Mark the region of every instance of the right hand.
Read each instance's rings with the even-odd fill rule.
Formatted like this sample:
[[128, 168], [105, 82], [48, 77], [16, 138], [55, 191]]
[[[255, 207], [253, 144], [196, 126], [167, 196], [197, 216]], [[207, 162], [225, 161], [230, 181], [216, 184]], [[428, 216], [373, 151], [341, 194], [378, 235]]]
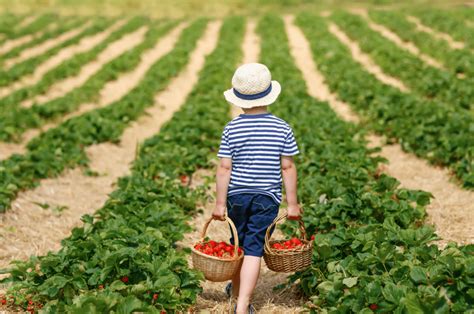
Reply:
[[220, 205], [216, 205], [216, 206], [212, 214], [212, 218], [216, 220], [219, 220], [224, 221], [225, 219], [226, 206]]
[[288, 215], [287, 219], [288, 218], [290, 220], [300, 220], [303, 212], [298, 203], [294, 205], [288, 205], [287, 211]]

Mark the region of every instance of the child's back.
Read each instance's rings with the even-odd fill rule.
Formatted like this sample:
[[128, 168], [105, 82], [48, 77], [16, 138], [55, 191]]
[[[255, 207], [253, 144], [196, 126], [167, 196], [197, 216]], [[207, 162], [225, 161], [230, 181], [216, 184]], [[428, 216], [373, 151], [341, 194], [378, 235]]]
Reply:
[[299, 152], [290, 126], [283, 120], [269, 113], [261, 114], [243, 114], [237, 117], [227, 124], [222, 135], [222, 141], [218, 156], [232, 159], [232, 170], [228, 193], [229, 196], [242, 193], [261, 193], [271, 196], [277, 203], [281, 203], [281, 188], [282, 184], [281, 167], [281, 156], [293, 156]]

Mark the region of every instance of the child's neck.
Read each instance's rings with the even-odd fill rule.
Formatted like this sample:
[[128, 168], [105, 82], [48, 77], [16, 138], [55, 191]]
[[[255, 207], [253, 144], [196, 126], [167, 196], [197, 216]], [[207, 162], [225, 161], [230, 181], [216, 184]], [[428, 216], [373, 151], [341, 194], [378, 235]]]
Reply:
[[267, 106], [262, 106], [260, 107], [256, 107], [247, 109], [243, 108], [244, 114], [254, 115], [255, 114], [261, 114], [268, 113]]

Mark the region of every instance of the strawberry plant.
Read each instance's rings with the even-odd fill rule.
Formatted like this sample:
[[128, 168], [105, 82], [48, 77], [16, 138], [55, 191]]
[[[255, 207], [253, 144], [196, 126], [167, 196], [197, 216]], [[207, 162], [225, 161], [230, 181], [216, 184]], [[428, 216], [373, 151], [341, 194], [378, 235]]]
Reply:
[[[379, 66], [387, 73], [392, 76], [400, 78], [409, 87], [415, 92], [420, 94], [428, 99], [437, 99], [446, 103], [447, 109], [458, 106], [459, 108], [470, 109], [474, 109], [474, 90], [472, 87], [474, 83], [474, 78], [468, 77], [464, 79], [460, 79], [444, 70], [438, 69], [427, 64], [416, 56], [398, 46], [369, 27], [363, 18], [346, 12], [337, 12], [331, 18], [354, 40], [358, 42], [362, 50], [370, 55]], [[461, 110], [466, 114], [470, 114]]]
[[[398, 188], [399, 183], [395, 179], [377, 171], [381, 158], [372, 156], [373, 149], [366, 148], [363, 127], [341, 121], [326, 103], [315, 100], [307, 94], [304, 81], [292, 61], [282, 20], [274, 16], [268, 16], [259, 22], [258, 31], [262, 39], [261, 61], [269, 66], [275, 79], [286, 83], [278, 102], [271, 106], [273, 112], [289, 122], [293, 127], [301, 152], [296, 159], [299, 176], [299, 198], [305, 209], [303, 220], [309, 234], [315, 233], [312, 267], [293, 275], [289, 283], [297, 282], [303, 293], [307, 295], [310, 301], [309, 309], [314, 313], [325, 312], [400, 312], [461, 312], [472, 310], [474, 281], [474, 245], [459, 247], [451, 244], [443, 251], [430, 242], [438, 238], [432, 228], [423, 224], [425, 214], [424, 207], [431, 201], [429, 193]], [[321, 25], [316, 23], [314, 32], [308, 26], [318, 20], [305, 15], [309, 19], [297, 18], [311, 39], [317, 38], [317, 47], [327, 47], [326, 37], [320, 37]], [[283, 229], [290, 235], [294, 234], [294, 228], [287, 226]], [[328, 66], [319, 62], [320, 69]], [[354, 84], [362, 84], [355, 79]]]
[[[199, 167], [210, 167], [209, 154], [214, 153], [219, 142], [222, 126], [228, 118], [228, 108], [226, 104], [215, 106], [215, 102], [222, 101], [221, 91], [228, 85], [221, 77], [230, 75], [240, 56], [239, 49], [244, 29], [243, 18], [229, 18], [224, 21], [217, 48], [207, 59], [199, 81], [186, 103], [161, 130], [158, 134], [143, 144], [133, 165], [131, 175], [120, 179], [117, 190], [112, 193], [106, 204], [93, 215], [83, 215], [84, 226], [72, 230], [72, 235], [62, 241], [62, 249], [44, 256], [32, 257], [27, 261], [17, 261], [6, 271], [11, 275], [2, 281], [12, 283], [9, 293], [17, 295], [20, 303], [28, 295], [35, 302], [45, 303], [44, 311], [51, 312], [83, 313], [88, 312], [184, 312], [195, 302], [197, 294], [200, 290], [199, 281], [203, 278], [201, 274], [189, 268], [183, 253], [175, 251], [175, 244], [190, 228], [186, 222], [196, 210], [196, 204], [206, 196], [202, 189], [192, 190], [187, 186], [183, 186], [178, 178], [179, 174], [191, 174]], [[199, 38], [205, 25], [205, 21], [200, 20], [185, 30], [180, 41]], [[169, 56], [166, 65], [172, 60], [178, 64], [188, 56], [188, 50], [195, 46], [192, 42], [184, 46], [182, 41], [175, 49], [180, 49]], [[151, 72], [155, 75], [165, 69], [155, 68]], [[178, 60], [172, 59], [172, 55], [180, 55]], [[197, 114], [202, 119], [196, 120]]]
[[144, 24], [143, 20], [136, 19], [110, 35], [107, 41], [101, 44], [94, 50], [78, 56], [49, 73], [36, 85], [30, 88], [22, 89], [0, 100], [0, 105], [11, 108], [0, 115], [0, 122], [4, 125], [0, 130], [0, 139], [10, 140], [17, 139], [25, 129], [36, 127], [40, 126], [50, 120], [71, 112], [84, 103], [96, 101], [100, 91], [107, 82], [116, 79], [118, 73], [132, 70], [140, 61], [141, 55], [145, 50], [151, 48], [162, 35], [168, 31], [176, 23], [170, 22], [160, 26], [150, 28], [141, 44], [130, 50], [125, 52], [117, 58], [104, 65], [101, 70], [94, 74], [82, 85], [62, 97], [40, 104], [35, 104], [29, 108], [24, 108], [17, 106], [17, 102], [30, 96], [46, 91], [53, 83], [64, 76], [64, 71], [69, 71], [68, 75], [73, 75], [78, 72], [85, 61], [90, 61], [112, 41], [116, 40], [130, 31], [134, 30]]
[[[154, 95], [165, 88], [168, 81], [184, 67], [188, 58], [205, 26], [206, 22], [202, 19], [195, 22], [184, 30], [175, 47], [171, 52], [156, 62], [146, 73], [139, 85], [121, 99], [103, 108], [91, 111], [67, 121], [43, 133], [28, 144], [28, 152], [24, 155], [16, 155], [0, 162], [0, 212], [5, 211], [11, 199], [15, 197], [19, 190], [35, 186], [38, 179], [59, 175], [66, 167], [83, 166], [87, 164], [87, 158], [84, 150], [87, 146], [101, 142], [109, 141], [116, 142], [130, 122], [139, 117], [146, 108], [154, 104]], [[130, 51], [120, 59], [127, 64], [137, 64], [140, 56], [134, 51]], [[110, 68], [106, 76], [114, 75], [114, 71]], [[78, 98], [84, 95], [77, 95]]]
[[314, 58], [330, 89], [362, 115], [364, 124], [379, 134], [383, 134], [392, 142], [399, 142], [403, 149], [427, 160], [436, 165], [449, 166], [467, 189], [474, 187], [474, 139], [471, 135], [471, 129], [474, 124], [474, 117], [470, 114], [438, 102], [425, 100], [410, 94], [402, 93], [397, 89], [382, 83], [364, 69], [360, 64], [353, 60], [349, 51], [338, 39], [329, 32], [325, 20], [320, 17], [309, 14], [300, 14], [297, 18], [297, 22], [310, 42]]
[[472, 52], [467, 49], [452, 49], [445, 40], [436, 38], [425, 32], [417, 30], [416, 25], [412, 22], [406, 19], [406, 16], [399, 12], [389, 11], [371, 10], [369, 13], [371, 18], [378, 23], [382, 24], [394, 32], [405, 41], [414, 43], [423, 53], [430, 55], [441, 61], [444, 66], [455, 74], [464, 74], [469, 77], [474, 77], [474, 57]]
[[[84, 31], [74, 37], [50, 49], [41, 55], [35, 56], [12, 66], [6, 69], [0, 69], [0, 87], [6, 86], [26, 75], [33, 73], [33, 72], [37, 65], [44, 61], [56, 53], [64, 47], [74, 43], [84, 36]], [[63, 33], [82, 26], [85, 22], [85, 20], [81, 18], [72, 18], [72, 19], [63, 23], [59, 26], [48, 32], [43, 35], [44, 39], [49, 39], [58, 36]]]
[[[465, 19], [459, 18], [463, 15], [461, 12], [441, 10], [435, 10], [430, 9], [426, 10], [413, 10], [412, 13], [421, 19], [422, 23], [438, 31], [446, 33], [451, 36], [456, 40], [463, 42], [470, 48], [474, 48], [474, 38], [472, 34], [472, 27], [466, 27]], [[469, 16], [469, 9], [463, 9], [467, 15], [467, 20], [472, 19], [472, 12]]]

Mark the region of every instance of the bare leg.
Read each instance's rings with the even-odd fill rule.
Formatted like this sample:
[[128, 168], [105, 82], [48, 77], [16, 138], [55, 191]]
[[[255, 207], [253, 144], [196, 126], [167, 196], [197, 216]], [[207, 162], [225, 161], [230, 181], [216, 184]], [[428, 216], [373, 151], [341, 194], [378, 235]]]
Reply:
[[242, 267], [242, 264], [241, 264], [238, 270], [232, 279], [232, 297], [236, 297], [236, 299], [239, 295], [240, 283], [240, 275]]
[[254, 290], [259, 276], [261, 260], [261, 257], [249, 256], [244, 256], [244, 259], [240, 273], [240, 283], [239, 294], [237, 304], [237, 313], [247, 313], [250, 300], [252, 294]]

